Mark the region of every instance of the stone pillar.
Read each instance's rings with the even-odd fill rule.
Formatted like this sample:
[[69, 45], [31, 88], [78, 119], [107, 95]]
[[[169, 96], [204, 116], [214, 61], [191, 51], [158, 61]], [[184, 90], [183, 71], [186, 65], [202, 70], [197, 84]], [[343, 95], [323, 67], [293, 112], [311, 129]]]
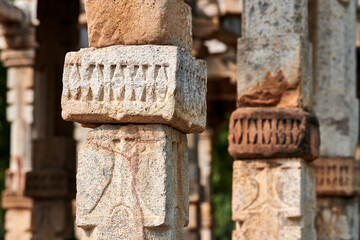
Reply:
[[88, 21], [90, 47], [96, 47], [68, 53], [66, 57], [63, 78], [62, 115], [65, 120], [77, 122], [95, 128], [88, 133], [86, 141], [80, 149], [77, 176], [76, 221], [82, 232], [82, 239], [184, 239], [184, 227], [188, 222], [189, 194], [187, 138], [186, 133], [202, 132], [206, 124], [206, 67], [204, 62], [194, 59], [191, 55], [191, 9], [183, 0], [169, 1], [138, 0], [130, 1], [118, 1], [106, 0], [102, 1], [86, 0], [85, 5]]
[[212, 240], [212, 223], [211, 200], [211, 185], [212, 141], [211, 142], [212, 133], [210, 130], [206, 130], [203, 134], [194, 134], [188, 135], [189, 159], [189, 180], [190, 188], [189, 198], [190, 202], [189, 211], [189, 224], [186, 233], [186, 239], [192, 240], [190, 239]]
[[63, 240], [71, 238], [73, 234], [72, 200], [75, 196], [75, 142], [73, 138], [73, 123], [67, 123], [61, 119], [61, 107], [60, 103], [62, 86], [62, 70], [66, 53], [77, 48], [78, 40], [78, 33], [77, 28], [79, 9], [79, 2], [71, 0], [54, 1], [50, 0], [38, 0], [37, 12], [40, 24], [37, 30], [37, 39], [39, 46], [36, 53], [35, 76], [35, 110], [33, 132], [33, 158], [32, 171], [26, 174], [25, 194], [33, 199], [32, 228], [33, 240], [61, 239]]
[[6, 240], [20, 240], [31, 239], [31, 222], [32, 200], [24, 196], [25, 184], [25, 174], [31, 170], [32, 163], [31, 150], [31, 127], [33, 120], [33, 95], [34, 73], [33, 64], [34, 66], [35, 51], [30, 49], [28, 50], [3, 50], [1, 56], [4, 66], [8, 67], [7, 76], [7, 85], [9, 89], [7, 96], [8, 107], [7, 110], [7, 118], [11, 123], [10, 148], [10, 166], [6, 173], [6, 187], [2, 195], [2, 206], [6, 211], [5, 220]]
[[190, 240], [196, 240], [200, 239], [200, 235], [201, 223], [202, 223], [200, 206], [202, 197], [202, 189], [200, 183], [200, 171], [198, 157], [198, 134], [189, 134], [187, 138], [188, 142], [188, 158], [189, 180], [189, 223], [186, 228], [185, 235], [185, 239]]
[[316, 234], [314, 223], [316, 201], [314, 168], [308, 163], [317, 157], [319, 145], [319, 126], [316, 117], [307, 112], [311, 103], [310, 99], [312, 82], [311, 45], [308, 39], [308, 9], [306, 0], [244, 0], [243, 29], [244, 36], [238, 42], [238, 96], [237, 100], [238, 108], [232, 115], [230, 119], [229, 140], [229, 152], [235, 159], [233, 173], [232, 217], [236, 224], [236, 228], [233, 232], [232, 239], [237, 240], [264, 239], [275, 240], [316, 240]]
[[314, 82], [313, 97], [313, 110], [319, 119], [321, 130], [321, 138], [320, 157], [315, 163], [317, 170], [317, 211], [316, 226], [319, 240], [332, 239], [358, 239], [358, 202], [356, 198], [357, 176], [356, 170], [357, 166], [354, 157], [358, 136], [358, 101], [356, 97], [356, 12], [357, 0], [330, 0], [326, 1], [316, 0], [310, 0], [310, 7], [311, 25], [310, 34], [313, 45]]
[[[31, 226], [32, 200], [24, 195], [25, 185], [25, 175], [32, 169], [31, 142], [31, 129], [33, 121], [33, 98], [35, 50], [36, 45], [35, 40], [35, 30], [31, 20], [33, 14], [28, 8], [28, 4], [22, 4], [22, 9], [6, 1], [0, 1], [0, 9], [1, 34], [4, 40], [1, 44], [1, 60], [4, 66], [7, 67], [7, 85], [8, 89], [7, 98], [7, 119], [11, 123], [10, 146], [10, 166], [6, 173], [6, 184], [5, 189], [2, 193], [2, 207], [6, 210], [5, 217], [5, 240], [30, 240], [32, 236], [31, 231]], [[17, 4], [21, 1], [14, 1]]]
[[198, 155], [200, 170], [200, 183], [203, 190], [203, 198], [200, 206], [201, 208], [201, 240], [212, 240], [212, 219], [211, 196], [211, 184], [212, 162], [212, 130], [206, 130], [205, 132], [199, 135], [198, 151]]

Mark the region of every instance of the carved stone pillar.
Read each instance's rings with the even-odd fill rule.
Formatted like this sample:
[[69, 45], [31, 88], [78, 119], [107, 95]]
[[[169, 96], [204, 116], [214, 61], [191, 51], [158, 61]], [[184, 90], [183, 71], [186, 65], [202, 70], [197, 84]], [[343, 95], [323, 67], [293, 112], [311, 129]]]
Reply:
[[206, 122], [206, 67], [204, 62], [194, 59], [191, 55], [191, 8], [181, 0], [169, 1], [136, 0], [132, 1], [103, 1], [85, 0], [85, 8], [88, 19], [90, 47], [96, 47], [68, 53], [66, 57], [63, 78], [62, 115], [65, 120], [77, 122], [95, 128], [88, 133], [86, 140], [80, 151], [77, 175], [76, 222], [82, 233], [81, 239], [184, 239], [184, 227], [188, 222], [189, 201], [188, 158], [186, 133], [203, 132]]
[[308, 9], [306, 0], [283, 0], [279, 1], [265, 0], [244, 0], [243, 29], [244, 36], [238, 42], [238, 108], [232, 115], [230, 119], [229, 142], [229, 152], [235, 158], [233, 174], [232, 218], [237, 223], [231, 239], [238, 240], [268, 239], [273, 240], [316, 240], [316, 234], [314, 223], [316, 198], [315, 191], [315, 179], [314, 170], [309, 163], [317, 157], [319, 145], [319, 126], [316, 117], [306, 111], [311, 105], [312, 68], [311, 61], [311, 45], [308, 40]]
[[358, 101], [356, 97], [356, 51], [355, 47], [356, 37], [356, 0], [331, 0], [327, 1], [311, 0], [310, 7], [311, 25], [310, 34], [313, 45], [314, 83], [313, 96], [313, 110], [319, 119], [321, 130], [321, 138], [320, 157], [315, 163], [317, 170], [317, 191], [318, 201], [316, 224], [319, 240], [332, 239], [358, 239], [358, 202], [356, 198], [357, 192], [356, 188], [359, 186], [357, 168], [358, 162], [355, 162], [354, 157], [358, 136]]

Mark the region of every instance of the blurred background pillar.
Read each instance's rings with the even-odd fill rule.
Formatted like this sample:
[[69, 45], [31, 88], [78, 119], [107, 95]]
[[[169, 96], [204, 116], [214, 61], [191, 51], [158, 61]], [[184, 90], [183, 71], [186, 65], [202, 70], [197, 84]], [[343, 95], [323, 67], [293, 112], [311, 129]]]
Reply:
[[3, 0], [0, 3], [0, 17], [2, 41], [0, 42], [1, 54], [1, 59], [3, 66], [7, 68], [7, 85], [8, 89], [7, 96], [7, 119], [11, 123], [10, 144], [10, 166], [6, 173], [6, 184], [5, 189], [2, 194], [2, 207], [6, 210], [5, 217], [5, 240], [30, 240], [32, 236], [31, 229], [32, 200], [24, 195], [25, 185], [25, 176], [27, 172], [31, 171], [32, 165], [32, 153], [31, 130], [33, 121], [34, 75], [35, 49], [36, 45], [35, 38], [35, 33], [36, 15], [33, 10], [34, 1], [17, 0], [13, 3]]
[[316, 227], [319, 240], [336, 239], [350, 239], [357, 240], [359, 231], [357, 190], [359, 186], [358, 179], [358, 161], [355, 162], [354, 156], [358, 138], [359, 112], [358, 100], [356, 96], [356, 12], [357, 0], [309, 0], [310, 18], [310, 35], [313, 47], [314, 84], [313, 93], [313, 110], [319, 119], [321, 131], [321, 137], [320, 158], [315, 161], [317, 172], [317, 208]]
[[33, 199], [33, 207], [31, 227], [33, 240], [54, 239], [68, 239], [73, 237], [72, 200], [75, 195], [75, 149], [76, 145], [73, 139], [73, 124], [62, 121], [60, 101], [62, 90], [62, 74], [65, 55], [69, 51], [78, 49], [78, 28], [79, 2], [71, 0], [54, 1], [48, 0], [37, 0], [37, 16], [39, 23], [37, 30], [37, 41], [39, 45], [36, 52], [35, 77], [35, 111], [33, 133], [33, 163], [31, 172], [27, 172], [25, 194]]

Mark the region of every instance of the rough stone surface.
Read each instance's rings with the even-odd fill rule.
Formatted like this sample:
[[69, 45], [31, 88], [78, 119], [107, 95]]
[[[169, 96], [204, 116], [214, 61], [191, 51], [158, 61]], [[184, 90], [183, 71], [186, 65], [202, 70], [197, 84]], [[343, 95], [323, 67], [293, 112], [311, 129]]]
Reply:
[[355, 176], [360, 173], [358, 171], [358, 164], [356, 164], [355, 160], [351, 158], [319, 158], [314, 162], [316, 169], [316, 190], [318, 196], [329, 196], [348, 197], [354, 197], [360, 184], [358, 177]]
[[355, 198], [317, 198], [317, 214], [316, 218], [317, 240], [359, 240], [358, 231], [359, 221], [357, 211], [358, 213], [358, 200]]
[[269, 0], [244, 0], [244, 8], [243, 21], [244, 37], [269, 37], [281, 35], [286, 35], [294, 33], [300, 34], [306, 38], [308, 35], [308, 0], [275, 0], [277, 1]]
[[186, 133], [203, 131], [206, 124], [206, 90], [207, 86], [205, 62], [195, 59], [188, 53], [175, 46], [116, 46], [100, 49], [85, 49], [67, 54], [65, 65], [63, 80], [64, 85], [62, 99], [62, 115], [65, 120], [78, 122], [83, 124], [122, 123], [159, 123], [169, 125]]
[[77, 177], [77, 225], [83, 229], [83, 240], [88, 239], [108, 240], [115, 239], [131, 239], [135, 240], [150, 239], [183, 239], [183, 228], [188, 222], [188, 204], [187, 147], [186, 135], [169, 127], [162, 125], [132, 125], [120, 126], [104, 125], [89, 132], [87, 139], [80, 152]]
[[358, 131], [359, 105], [356, 96], [356, 51], [354, 46], [356, 37], [356, 4], [354, 0], [347, 3], [337, 0], [330, 0], [326, 1], [316, 0], [311, 0], [310, 3], [315, 5], [310, 10], [310, 15], [313, 20], [311, 25], [310, 34], [314, 50], [314, 82], [313, 111], [319, 119], [321, 130], [321, 137], [322, 143], [320, 149], [320, 155], [324, 157], [353, 157], [358, 139]]
[[318, 157], [320, 141], [319, 136], [319, 125], [316, 117], [300, 109], [294, 108], [285, 109], [275, 108], [238, 108], [231, 116], [230, 121], [228, 142], [229, 140], [229, 153], [236, 159], [253, 159], [283, 157], [301, 157], [309, 161], [313, 160]]
[[297, 240], [301, 239], [312, 240], [316, 240], [316, 232], [314, 228], [314, 222], [316, 202], [315, 187], [313, 180], [314, 171], [304, 160], [295, 158], [289, 159], [282, 159], [241, 161], [235, 161], [233, 167], [233, 185], [232, 208], [232, 217], [236, 224], [236, 229], [233, 233], [233, 240], [253, 240], [257, 239], [278, 240]]
[[192, 29], [191, 8], [181, 0], [133, 0], [129, 1], [111, 0], [85, 0], [85, 8], [87, 16], [89, 33], [89, 43], [90, 47], [103, 47], [115, 45], [144, 45], [148, 44], [163, 45], [174, 45], [179, 46], [191, 51], [192, 47]]
[[284, 36], [276, 36], [269, 38], [241, 38], [238, 42], [238, 82], [237, 86], [238, 98], [238, 107], [296, 107], [309, 108], [312, 88], [311, 44], [306, 40], [302, 40], [301, 36], [297, 34], [291, 34]]

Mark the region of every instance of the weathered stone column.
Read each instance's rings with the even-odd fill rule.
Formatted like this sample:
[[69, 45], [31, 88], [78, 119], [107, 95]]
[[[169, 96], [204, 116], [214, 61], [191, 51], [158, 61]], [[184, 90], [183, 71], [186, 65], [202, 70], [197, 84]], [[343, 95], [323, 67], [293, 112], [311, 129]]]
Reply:
[[31, 50], [4, 50], [1, 55], [4, 66], [8, 67], [7, 84], [9, 90], [7, 96], [7, 101], [9, 105], [7, 111], [7, 118], [11, 123], [11, 130], [10, 141], [11, 147], [10, 152], [11, 156], [10, 161], [10, 166], [6, 173], [6, 188], [2, 195], [2, 207], [6, 209], [5, 224], [5, 228], [7, 232], [5, 238], [8, 240], [31, 239], [31, 218], [32, 200], [24, 196], [25, 184], [25, 174], [30, 171], [32, 166], [31, 145], [31, 127], [33, 120], [33, 95], [34, 73], [33, 67], [34, 63], [35, 51]]
[[321, 128], [321, 137], [320, 158], [315, 163], [317, 170], [317, 209], [316, 226], [319, 240], [336, 239], [358, 239], [358, 202], [356, 196], [356, 191], [358, 175], [357, 168], [354, 157], [358, 136], [358, 100], [356, 96], [356, 12], [357, 0], [330, 0], [326, 1], [316, 0], [310, 0], [311, 13], [310, 35], [313, 43], [314, 84], [313, 95], [313, 109], [319, 120]]
[[229, 152], [235, 158], [233, 174], [232, 218], [236, 223], [236, 228], [232, 235], [232, 239], [251, 240], [259, 239], [280, 240], [312, 240], [316, 239], [316, 232], [314, 227], [315, 205], [316, 201], [314, 172], [309, 162], [317, 157], [319, 144], [319, 127], [316, 117], [307, 112], [310, 107], [311, 88], [312, 84], [311, 45], [308, 40], [308, 9], [306, 0], [245, 0], [243, 18], [243, 38], [239, 39], [238, 46], [238, 108], [232, 115], [230, 121], [229, 144]]
[[[32, 23], [31, 18], [33, 14], [28, 8], [26, 4], [22, 6], [24, 9], [17, 7], [12, 3], [2, 0], [0, 3], [0, 9], [1, 35], [4, 41], [1, 44], [1, 60], [4, 66], [7, 67], [7, 85], [8, 89], [7, 98], [7, 119], [11, 123], [10, 146], [10, 166], [6, 173], [6, 184], [5, 189], [2, 194], [2, 207], [6, 210], [5, 217], [5, 240], [30, 240], [32, 236], [31, 229], [32, 200], [24, 196], [25, 184], [25, 174], [31, 170], [32, 161], [31, 150], [32, 145], [31, 140], [31, 128], [33, 121], [33, 96], [35, 49], [36, 45], [35, 40], [35, 29]], [[21, 1], [14, 1], [17, 4]]]
[[88, 20], [90, 48], [67, 54], [64, 69], [62, 103], [62, 115], [65, 120], [78, 122], [84, 125], [95, 127], [89, 134], [79, 154], [77, 177], [77, 204], [76, 223], [82, 230], [82, 239], [184, 239], [183, 230], [188, 221], [189, 193], [186, 133], [203, 132], [206, 121], [206, 67], [204, 62], [194, 59], [191, 55], [192, 38], [191, 33], [191, 9], [183, 0], [167, 1], [140, 0], [130, 1], [104, 1], [86, 0], [85, 5]]
[[211, 159], [212, 161], [211, 151], [212, 144], [211, 139], [212, 133], [210, 130], [206, 130], [203, 134], [194, 134], [188, 135], [189, 159], [189, 182], [190, 188], [189, 198], [190, 202], [189, 209], [189, 224], [186, 230], [186, 239], [191, 240], [191, 239], [212, 240], [212, 229], [211, 196]]

